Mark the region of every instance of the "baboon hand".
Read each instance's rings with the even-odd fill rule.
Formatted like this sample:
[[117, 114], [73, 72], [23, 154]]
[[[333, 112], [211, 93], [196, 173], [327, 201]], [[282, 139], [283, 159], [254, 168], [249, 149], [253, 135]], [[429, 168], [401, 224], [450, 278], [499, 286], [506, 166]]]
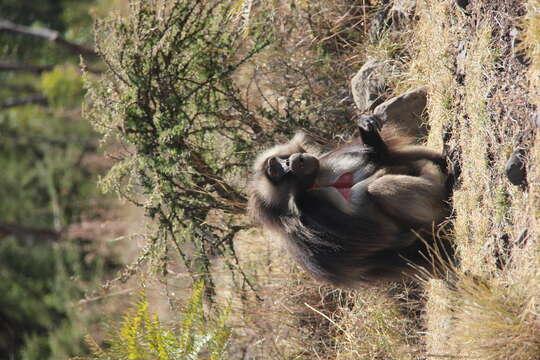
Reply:
[[362, 115], [358, 118], [357, 122], [360, 132], [360, 137], [363, 143], [367, 146], [371, 148], [374, 153], [381, 157], [385, 156], [387, 151], [386, 146], [383, 141], [379, 132], [383, 125], [382, 121], [378, 116], [374, 115]]
[[361, 130], [368, 133], [373, 132], [377, 132], [381, 129], [383, 124], [382, 121], [379, 116], [373, 115], [369, 115], [363, 114], [358, 118], [357, 123], [357, 124]]

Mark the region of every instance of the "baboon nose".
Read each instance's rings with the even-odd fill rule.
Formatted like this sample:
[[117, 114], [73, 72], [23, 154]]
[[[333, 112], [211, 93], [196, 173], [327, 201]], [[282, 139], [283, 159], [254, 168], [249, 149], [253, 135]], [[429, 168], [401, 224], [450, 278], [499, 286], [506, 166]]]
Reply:
[[303, 168], [303, 159], [301, 154], [297, 153], [296, 154], [292, 154], [289, 158], [290, 163], [290, 167], [293, 172], [297, 171]]

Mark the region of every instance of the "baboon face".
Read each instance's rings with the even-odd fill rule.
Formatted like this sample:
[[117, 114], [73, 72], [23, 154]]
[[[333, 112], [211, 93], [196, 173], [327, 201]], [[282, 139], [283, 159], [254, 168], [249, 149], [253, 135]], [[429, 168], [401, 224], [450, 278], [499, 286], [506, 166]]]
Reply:
[[285, 184], [297, 191], [303, 191], [313, 186], [319, 169], [319, 162], [317, 158], [310, 154], [306, 153], [294, 153], [289, 155], [275, 156], [268, 158], [265, 164], [265, 174], [272, 183], [276, 185]]
[[305, 140], [305, 134], [299, 133], [288, 143], [275, 146], [259, 155], [254, 165], [254, 175], [252, 179], [252, 194], [257, 194], [257, 197], [266, 205], [272, 207], [285, 205], [288, 201], [291, 195], [296, 195], [309, 189], [314, 185], [319, 172], [319, 159], [306, 151], [302, 144]]

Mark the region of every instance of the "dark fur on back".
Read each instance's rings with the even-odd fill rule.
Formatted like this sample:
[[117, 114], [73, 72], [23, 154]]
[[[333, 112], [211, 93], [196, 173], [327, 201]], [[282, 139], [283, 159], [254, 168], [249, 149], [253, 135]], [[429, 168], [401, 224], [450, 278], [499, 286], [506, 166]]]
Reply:
[[431, 240], [431, 234], [424, 231], [422, 235], [426, 236], [427, 242], [420, 241], [415, 233], [405, 227], [398, 230], [400, 240], [411, 245], [401, 248], [399, 244], [385, 242], [384, 239], [397, 234], [386, 234], [380, 223], [369, 218], [343, 214], [335, 216], [336, 209], [329, 204], [324, 204], [324, 200], [307, 195], [300, 197], [297, 202], [299, 216], [273, 208], [265, 207], [254, 194], [250, 199], [252, 208], [258, 208], [257, 219], [268, 225], [272, 233], [286, 240], [286, 245], [297, 262], [307, 271], [319, 279], [338, 286], [353, 287], [361, 283], [398, 280], [402, 278], [404, 274], [413, 272], [412, 264], [430, 269], [429, 252], [426, 246]]

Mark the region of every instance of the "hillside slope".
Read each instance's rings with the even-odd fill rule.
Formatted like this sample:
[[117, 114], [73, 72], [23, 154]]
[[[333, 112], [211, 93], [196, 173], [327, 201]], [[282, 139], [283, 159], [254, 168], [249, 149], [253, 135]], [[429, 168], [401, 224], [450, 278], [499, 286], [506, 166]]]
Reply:
[[[540, 324], [538, 303], [540, 291], [540, 230], [538, 222], [540, 211], [540, 135], [534, 121], [538, 104], [540, 19], [538, 1], [488, 1], [474, 2], [463, 8], [451, 1], [435, 2], [420, 0], [387, 28], [382, 27], [381, 38], [366, 40], [362, 57], [397, 65], [401, 70], [390, 79], [393, 95], [421, 86], [426, 87], [429, 95], [427, 114], [429, 129], [427, 145], [441, 150], [444, 138], [461, 168], [461, 177], [454, 196], [454, 233], [444, 235], [454, 237], [461, 264], [450, 271], [453, 287], [437, 280], [426, 281], [422, 291], [392, 284], [387, 288], [338, 291], [315, 283], [289, 265], [272, 245], [262, 245], [253, 234], [241, 239], [239, 251], [244, 257], [244, 263], [263, 289], [264, 306], [250, 307], [242, 306], [244, 315], [237, 322], [239, 345], [248, 358], [264, 358], [270, 355], [282, 358], [393, 359], [466, 358], [491, 359], [537, 359], [540, 355]], [[519, 187], [510, 183], [504, 171], [508, 160], [515, 151], [526, 167], [527, 184]], [[385, 10], [369, 13], [372, 30], [375, 22]], [[412, 2], [395, 1], [389, 17], [397, 6]], [[266, 254], [263, 267], [259, 254]]]

